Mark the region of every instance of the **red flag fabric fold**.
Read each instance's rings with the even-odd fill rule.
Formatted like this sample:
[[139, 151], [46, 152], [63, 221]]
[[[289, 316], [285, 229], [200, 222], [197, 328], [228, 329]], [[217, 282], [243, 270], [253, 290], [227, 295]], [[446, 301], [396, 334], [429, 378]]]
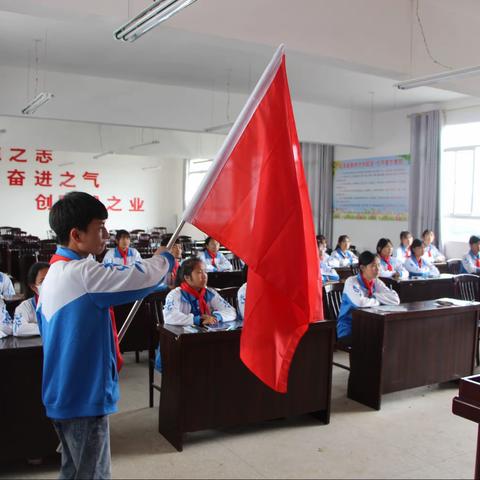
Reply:
[[287, 392], [289, 370], [297, 345], [311, 322], [322, 319], [321, 282], [317, 247], [308, 191], [303, 168], [286, 73], [285, 58], [282, 50], [277, 53], [229, 135], [222, 150], [211, 168], [215, 169], [204, 182], [193, 206], [187, 209], [184, 219], [218, 240], [246, 262], [249, 267], [244, 325], [241, 340], [241, 357], [246, 366], [265, 383], [278, 392]]

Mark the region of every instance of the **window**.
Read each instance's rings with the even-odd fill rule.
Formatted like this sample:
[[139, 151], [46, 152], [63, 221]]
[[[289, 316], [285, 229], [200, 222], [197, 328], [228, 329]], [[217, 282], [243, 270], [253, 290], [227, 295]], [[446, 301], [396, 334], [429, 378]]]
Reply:
[[212, 159], [192, 159], [186, 161], [185, 191], [185, 206], [187, 206], [193, 197], [195, 193], [199, 187], [205, 175], [213, 161]]
[[442, 133], [442, 142], [443, 152], [441, 166], [441, 198], [442, 236], [444, 241], [459, 241], [464, 242], [473, 234], [478, 234], [480, 217], [480, 122], [467, 124], [446, 126]]

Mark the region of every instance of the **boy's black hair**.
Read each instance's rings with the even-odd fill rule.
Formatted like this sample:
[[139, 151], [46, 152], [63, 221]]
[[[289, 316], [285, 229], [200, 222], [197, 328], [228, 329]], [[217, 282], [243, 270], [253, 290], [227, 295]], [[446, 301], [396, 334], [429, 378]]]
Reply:
[[327, 243], [327, 240], [325, 236], [323, 235], [318, 235], [316, 236], [317, 240], [317, 244], [323, 243], [323, 242]]
[[175, 284], [178, 288], [185, 279], [185, 276], [191, 276], [195, 268], [198, 263], [204, 263], [201, 259], [197, 257], [190, 257], [183, 262], [178, 270], [176, 277]]
[[[173, 234], [167, 234], [163, 235], [160, 244], [162, 246], [167, 246]], [[177, 238], [174, 243], [175, 244], [181, 244], [181, 242], [178, 237]]]
[[36, 262], [30, 266], [29, 270], [28, 270], [26, 282], [27, 286], [27, 297], [29, 298], [34, 296], [35, 294], [29, 285], [35, 285], [37, 275], [41, 270], [50, 268], [50, 264], [46, 262]]
[[131, 238], [130, 237], [130, 233], [126, 230], [122, 229], [118, 230], [117, 230], [115, 238], [116, 238], [116, 241], [118, 241], [123, 237]]
[[360, 254], [359, 259], [359, 265], [367, 266], [373, 262], [377, 256], [377, 255], [369, 251], [365, 251]]
[[414, 249], [418, 247], [423, 246], [423, 244], [422, 240], [418, 239], [414, 239], [410, 247], [411, 251], [413, 252]]
[[104, 204], [94, 197], [84, 192], [70, 192], [54, 204], [49, 214], [49, 223], [51, 228], [56, 234], [59, 245], [68, 245], [72, 228], [76, 228], [85, 232], [92, 221], [96, 219], [103, 220], [108, 219], [108, 212]]
[[392, 242], [387, 238], [380, 238], [377, 244], [376, 250], [379, 255], [382, 249], [386, 247], [389, 243], [393, 246]]
[[407, 238], [410, 234], [411, 236], [411, 232], [409, 231], [401, 231], [400, 234], [400, 238], [401, 242], [404, 238]]
[[472, 235], [469, 240], [469, 244], [471, 245], [475, 243], [479, 243], [480, 241], [480, 237], [476, 236], [477, 235]]

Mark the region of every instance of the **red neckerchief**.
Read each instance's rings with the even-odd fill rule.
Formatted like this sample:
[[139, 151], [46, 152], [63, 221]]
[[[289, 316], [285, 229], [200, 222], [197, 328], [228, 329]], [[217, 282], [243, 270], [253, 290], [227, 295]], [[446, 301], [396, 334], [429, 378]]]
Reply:
[[[116, 357], [117, 373], [121, 370], [124, 362], [120, 351], [117, 331], [113, 307], [110, 307], [109, 311], [111, 320], [112, 328], [114, 339], [116, 353]], [[50, 265], [59, 261], [64, 261], [68, 262], [73, 259], [57, 254], [53, 254], [50, 260]]]
[[416, 258], [419, 268], [422, 268], [422, 259], [421, 257], [417, 259]]
[[406, 248], [405, 255], [407, 258], [411, 257], [411, 250], [410, 246]]
[[363, 282], [368, 291], [368, 297], [370, 298], [373, 296], [374, 286], [375, 281], [373, 280], [367, 281], [363, 275], [364, 274], [360, 274]]
[[216, 256], [216, 254], [211, 253], [210, 250], [206, 249], [208, 250], [206, 250], [209, 256], [211, 257], [212, 261], [212, 266], [216, 266], [215, 262]]
[[181, 283], [180, 288], [184, 291], [192, 296], [198, 300], [201, 314], [205, 314], [210, 315], [211, 313], [209, 308], [205, 300], [206, 288], [204, 288], [199, 292], [193, 288], [184, 281]]
[[117, 249], [123, 259], [123, 264], [126, 265], [127, 265], [128, 248], [124, 251], [126, 252], [122, 251], [118, 246]]
[[389, 271], [393, 271], [393, 267], [390, 262], [391, 262], [391, 257], [382, 257], [383, 261], [387, 264], [387, 268]]
[[476, 260], [476, 267], [480, 267], [480, 258], [477, 257]]
[[175, 259], [174, 267], [173, 268], [171, 273], [172, 277], [172, 280], [175, 280], [178, 270], [179, 266], [179, 263], [177, 259]]
[[427, 248], [427, 252], [429, 257], [432, 257], [431, 248], [431, 244], [426, 247]]

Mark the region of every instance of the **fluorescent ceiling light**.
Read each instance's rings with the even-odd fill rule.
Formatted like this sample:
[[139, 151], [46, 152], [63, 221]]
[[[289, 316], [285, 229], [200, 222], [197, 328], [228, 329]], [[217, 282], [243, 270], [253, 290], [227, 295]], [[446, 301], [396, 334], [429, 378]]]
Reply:
[[114, 151], [105, 151], [107, 152], [103, 152], [93, 156], [92, 158], [95, 159], [97, 159], [107, 155], [114, 154]]
[[27, 115], [33, 114], [39, 107], [46, 103], [54, 97], [53, 93], [41, 92], [21, 111], [22, 114]]
[[396, 87], [402, 90], [408, 89], [435, 84], [442, 81], [447, 80], [469, 76], [478, 75], [480, 74], [480, 65], [460, 69], [444, 71], [439, 73], [413, 79], [402, 81], [394, 85]]
[[142, 170], [158, 170], [162, 169], [162, 165], [156, 165], [152, 166], [142, 167]]
[[197, 0], [157, 0], [131, 20], [114, 32], [114, 36], [116, 39], [130, 42], [134, 41], [162, 22], [164, 22], [184, 8], [195, 2]]
[[204, 129], [205, 132], [209, 132], [209, 133], [213, 132], [217, 132], [225, 130], [229, 130], [233, 125], [233, 122], [229, 122], [227, 123], [210, 127]]
[[135, 145], [130, 146], [129, 149], [135, 149], [140, 147], [149, 145], [158, 144], [160, 143], [159, 140], [154, 140], [152, 141], [143, 143]]

